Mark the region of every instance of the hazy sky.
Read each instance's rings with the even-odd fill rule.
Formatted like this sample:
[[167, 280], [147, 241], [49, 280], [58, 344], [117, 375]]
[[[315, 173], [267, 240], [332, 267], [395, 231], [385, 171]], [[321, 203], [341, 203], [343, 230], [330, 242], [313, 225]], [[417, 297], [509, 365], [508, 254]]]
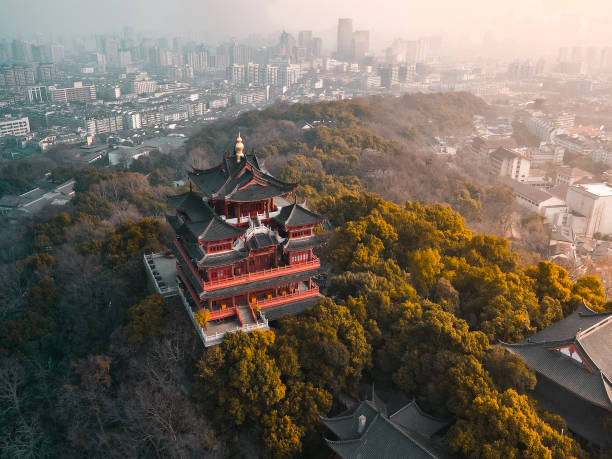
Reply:
[[213, 42], [231, 37], [243, 38], [253, 33], [267, 35], [285, 29], [293, 34], [301, 29], [311, 29], [324, 38], [325, 48], [332, 49], [335, 45], [335, 29], [338, 17], [353, 17], [355, 29], [370, 29], [374, 49], [380, 49], [396, 37], [411, 39], [425, 34], [441, 33], [451, 49], [476, 48], [486, 45], [526, 52], [539, 53], [564, 45], [589, 45], [612, 46], [612, 0], [421, 0], [414, 2], [403, 0], [258, 0], [98, 0], [0, 0], [0, 35], [9, 38], [20, 35], [29, 36], [34, 33], [57, 34], [119, 32], [126, 24], [146, 33], [178, 35]]

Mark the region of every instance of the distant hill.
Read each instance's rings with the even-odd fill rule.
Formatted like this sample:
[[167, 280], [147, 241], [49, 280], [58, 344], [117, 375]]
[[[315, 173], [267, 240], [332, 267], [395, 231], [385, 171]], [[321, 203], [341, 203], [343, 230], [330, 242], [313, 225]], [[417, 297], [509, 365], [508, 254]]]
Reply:
[[[211, 166], [218, 161], [222, 154], [232, 149], [239, 129], [247, 150], [256, 149], [272, 172], [286, 176], [288, 159], [299, 156], [315, 162], [306, 168], [315, 169], [317, 174], [327, 174], [340, 181], [353, 184], [357, 181], [366, 188], [400, 203], [407, 199], [430, 203], [438, 202], [453, 203], [458, 190], [470, 179], [457, 168], [448, 168], [445, 162], [434, 157], [428, 144], [433, 137], [461, 136], [471, 133], [473, 115], [490, 113], [493, 109], [479, 98], [469, 93], [440, 93], [436, 94], [412, 94], [399, 97], [381, 96], [312, 104], [278, 105], [259, 111], [248, 112], [233, 120], [224, 120], [208, 125], [188, 140], [187, 148], [191, 153], [193, 167]], [[298, 181], [317, 187], [315, 183], [302, 176]], [[305, 193], [305, 197], [313, 199], [313, 194]], [[304, 160], [296, 162], [304, 165]]]
[[339, 101], [289, 105], [285, 104], [276, 105], [261, 111], [248, 112], [232, 120], [223, 120], [207, 126], [188, 140], [187, 149], [203, 148], [208, 152], [221, 152], [231, 147], [239, 129], [248, 143], [247, 147], [258, 149], [278, 136], [287, 136], [300, 137], [299, 133], [293, 130], [291, 123], [295, 124], [304, 121], [310, 123], [318, 121], [334, 123], [342, 128], [358, 126], [369, 129], [375, 134], [394, 140], [418, 142], [428, 136], [456, 134], [471, 129], [473, 115], [490, 112], [491, 108], [481, 99], [469, 93], [412, 94], [399, 97], [379, 96]]

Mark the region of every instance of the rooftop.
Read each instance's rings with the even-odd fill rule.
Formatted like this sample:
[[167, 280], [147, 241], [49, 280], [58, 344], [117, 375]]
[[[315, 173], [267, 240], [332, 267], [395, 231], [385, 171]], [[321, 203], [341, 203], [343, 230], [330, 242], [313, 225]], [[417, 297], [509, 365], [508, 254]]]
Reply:
[[572, 186], [582, 189], [593, 195], [600, 197], [605, 197], [612, 196], [612, 188], [606, 183], [582, 183], [580, 184], [576, 184]]
[[406, 458], [425, 459], [441, 457], [434, 449], [428, 439], [447, 424], [425, 414], [417, 407], [415, 401], [411, 402], [389, 418], [375, 401], [362, 401], [350, 414], [342, 415], [331, 418], [322, 418], [322, 423], [340, 439], [337, 441], [325, 439], [331, 449], [343, 458], [375, 458], [402, 459]]
[[526, 364], [542, 375], [594, 405], [612, 410], [612, 313], [597, 314], [583, 303], [578, 309], [564, 319], [516, 344], [503, 344], [507, 350], [521, 356]]

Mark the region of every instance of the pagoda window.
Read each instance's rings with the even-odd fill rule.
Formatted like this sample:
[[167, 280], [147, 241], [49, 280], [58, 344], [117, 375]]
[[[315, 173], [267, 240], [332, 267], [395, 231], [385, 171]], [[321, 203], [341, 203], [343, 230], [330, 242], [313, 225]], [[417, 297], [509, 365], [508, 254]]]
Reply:
[[309, 257], [309, 253], [305, 252], [307, 253], [303, 253], [293, 254], [291, 257], [291, 263], [298, 263], [308, 261]]
[[215, 253], [229, 250], [233, 247], [231, 242], [227, 242], [227, 243], [213, 245], [209, 245], [206, 249], [208, 253]]
[[292, 231], [291, 234], [291, 238], [297, 238], [302, 237], [309, 236], [313, 233], [312, 232], [311, 228], [306, 228], [308, 229], [305, 229], [297, 231]]

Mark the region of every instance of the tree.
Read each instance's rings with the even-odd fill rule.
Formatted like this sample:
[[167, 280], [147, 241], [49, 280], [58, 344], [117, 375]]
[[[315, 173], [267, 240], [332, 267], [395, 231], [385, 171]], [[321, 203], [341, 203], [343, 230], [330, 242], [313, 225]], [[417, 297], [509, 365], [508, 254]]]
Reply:
[[196, 321], [200, 327], [206, 328], [208, 322], [210, 318], [210, 310], [205, 308], [202, 308], [194, 314]]
[[533, 280], [532, 287], [539, 300], [542, 301], [546, 296], [554, 300], [558, 300], [562, 304], [566, 303], [570, 299], [572, 284], [567, 271], [561, 267], [551, 262], [545, 261], [540, 261], [537, 266], [532, 266], [525, 269], [525, 273], [529, 278]]
[[605, 307], [606, 301], [606, 297], [605, 292], [601, 283], [597, 276], [593, 275], [587, 275], [579, 278], [572, 287], [571, 309], [574, 310], [577, 308], [581, 301], [583, 301], [592, 309], [599, 312], [608, 312]]
[[362, 371], [370, 365], [370, 347], [366, 340], [363, 326], [357, 322], [346, 307], [335, 304], [329, 297], [321, 300], [311, 309], [305, 312], [299, 323], [293, 317], [282, 322], [279, 339], [283, 343], [287, 342], [292, 344], [296, 349], [299, 361], [305, 375], [315, 386], [327, 388], [334, 392], [346, 387], [352, 387], [360, 380]]
[[496, 345], [491, 348], [484, 358], [484, 365], [499, 390], [513, 389], [523, 394], [534, 389], [537, 381], [534, 371], [527, 367], [524, 363], [521, 357], [510, 353], [500, 346]]
[[261, 421], [263, 426], [263, 438], [265, 446], [273, 453], [273, 457], [290, 457], [299, 450], [301, 438], [304, 433], [304, 429], [294, 423], [290, 417], [286, 415], [280, 415], [277, 410], [272, 410], [271, 412], [264, 414]]
[[463, 418], [459, 419], [447, 434], [448, 445], [453, 453], [472, 458], [524, 457], [535, 458], [568, 458], [584, 457], [584, 453], [575, 441], [555, 430], [538, 416], [536, 410], [531, 406], [527, 397], [509, 389], [502, 393], [492, 391], [476, 397]]
[[272, 331], [255, 331], [249, 334], [239, 331], [226, 334], [223, 343], [217, 348], [208, 349], [204, 358], [200, 362], [201, 375], [206, 393], [211, 396], [217, 409], [217, 416], [230, 421], [235, 425], [242, 425], [246, 420], [256, 421], [271, 411], [272, 407], [285, 397], [286, 388], [281, 379], [281, 372], [269, 352], [276, 338]]
[[436, 250], [429, 248], [422, 250], [417, 250], [412, 253], [410, 265], [411, 282], [422, 296], [427, 297], [437, 278], [443, 268], [440, 255]]
[[99, 217], [103, 219], [108, 218], [113, 214], [113, 207], [107, 200], [92, 192], [87, 191], [85, 192], [79, 192], [75, 194], [75, 196], [71, 202], [78, 212], [84, 214]]
[[154, 294], [145, 298], [139, 303], [128, 309], [129, 321], [125, 328], [125, 332], [131, 342], [143, 343], [154, 337], [158, 337], [164, 330], [164, 300], [162, 295], [158, 294]]

